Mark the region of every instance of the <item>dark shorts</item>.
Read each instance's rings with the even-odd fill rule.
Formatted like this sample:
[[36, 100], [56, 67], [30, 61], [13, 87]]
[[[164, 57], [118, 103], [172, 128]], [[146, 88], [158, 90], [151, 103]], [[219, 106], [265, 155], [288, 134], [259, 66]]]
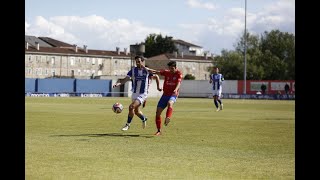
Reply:
[[177, 99], [177, 96], [168, 96], [162, 95], [158, 103], [157, 107], [161, 107], [163, 109], [167, 107], [167, 104], [170, 100], [174, 102], [175, 103]]

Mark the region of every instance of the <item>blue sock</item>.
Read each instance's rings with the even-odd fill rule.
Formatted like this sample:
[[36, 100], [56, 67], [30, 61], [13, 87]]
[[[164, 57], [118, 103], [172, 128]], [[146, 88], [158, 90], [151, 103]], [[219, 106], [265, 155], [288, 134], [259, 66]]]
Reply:
[[130, 124], [133, 118], [133, 117], [128, 116], [127, 123], [128, 124]]
[[216, 108], [218, 108], [218, 101], [214, 100], [214, 105], [215, 103]]
[[142, 114], [139, 118], [143, 121], [145, 118], [144, 114], [143, 116]]

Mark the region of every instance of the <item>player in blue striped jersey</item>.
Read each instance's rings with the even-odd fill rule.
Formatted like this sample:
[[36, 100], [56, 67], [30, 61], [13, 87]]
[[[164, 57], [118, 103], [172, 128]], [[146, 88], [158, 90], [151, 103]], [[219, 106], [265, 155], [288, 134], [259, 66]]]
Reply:
[[[222, 84], [224, 80], [223, 74], [219, 73], [219, 69], [218, 67], [214, 67], [214, 71], [213, 74], [210, 75], [210, 79], [209, 83], [212, 84], [212, 96], [213, 94], [214, 103], [217, 109], [216, 111], [219, 111], [223, 109], [223, 104], [221, 100], [222, 86]], [[220, 108], [219, 106], [220, 103]]]
[[144, 58], [140, 56], [136, 56], [135, 58], [136, 66], [131, 69], [127, 74], [127, 76], [123, 79], [118, 80], [113, 86], [113, 88], [114, 88], [126, 83], [126, 82], [131, 80], [132, 82], [132, 102], [129, 106], [129, 109], [127, 121], [125, 125], [121, 130], [126, 131], [130, 128], [130, 124], [135, 114], [136, 115], [142, 120], [142, 127], [145, 128], [146, 126], [147, 117], [144, 115], [140, 109], [140, 107], [147, 98], [148, 93], [149, 79], [150, 76], [153, 76], [153, 74], [146, 70], [143, 64], [144, 62]]

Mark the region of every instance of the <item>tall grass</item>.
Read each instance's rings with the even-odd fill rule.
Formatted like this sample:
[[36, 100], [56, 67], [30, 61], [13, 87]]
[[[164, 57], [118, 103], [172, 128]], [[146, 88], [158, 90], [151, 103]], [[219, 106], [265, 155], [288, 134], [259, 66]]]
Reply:
[[[131, 127], [127, 132], [122, 132], [121, 128], [126, 123], [128, 106], [131, 98], [64, 98], [26, 97], [25, 101], [26, 113], [26, 133], [25, 137], [26, 149], [26, 180], [33, 180], [55, 179], [57, 180], [100, 179], [202, 179], [294, 179], [295, 169], [295, 101], [277, 100], [239, 100], [223, 99], [225, 109], [216, 113], [212, 99], [188, 98], [179, 98], [175, 105], [172, 120], [168, 126], [163, 126], [163, 133], [160, 137], [152, 135], [156, 132], [155, 114], [158, 98], [151, 98], [147, 100], [147, 105], [142, 111], [148, 118], [147, 128], [143, 130], [140, 118], [134, 117]], [[120, 114], [113, 113], [111, 107], [114, 102], [121, 102], [124, 106], [124, 111]], [[164, 121], [165, 110], [162, 115]]]

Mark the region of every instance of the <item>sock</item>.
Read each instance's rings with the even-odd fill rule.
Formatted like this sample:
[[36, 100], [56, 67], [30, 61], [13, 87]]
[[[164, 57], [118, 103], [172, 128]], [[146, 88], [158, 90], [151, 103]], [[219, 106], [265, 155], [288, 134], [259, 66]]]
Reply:
[[156, 125], [159, 132], [161, 128], [161, 116], [157, 117], [159, 116], [156, 116]]
[[216, 108], [218, 108], [218, 101], [216, 100], [214, 100], [214, 105], [215, 103]]
[[170, 118], [170, 120], [172, 115], [173, 109], [172, 107], [168, 107], [166, 113], [166, 117]]
[[128, 116], [127, 123], [128, 124], [130, 124], [133, 118], [133, 117]]
[[143, 116], [142, 114], [139, 118], [143, 121], [145, 118], [144, 114]]

